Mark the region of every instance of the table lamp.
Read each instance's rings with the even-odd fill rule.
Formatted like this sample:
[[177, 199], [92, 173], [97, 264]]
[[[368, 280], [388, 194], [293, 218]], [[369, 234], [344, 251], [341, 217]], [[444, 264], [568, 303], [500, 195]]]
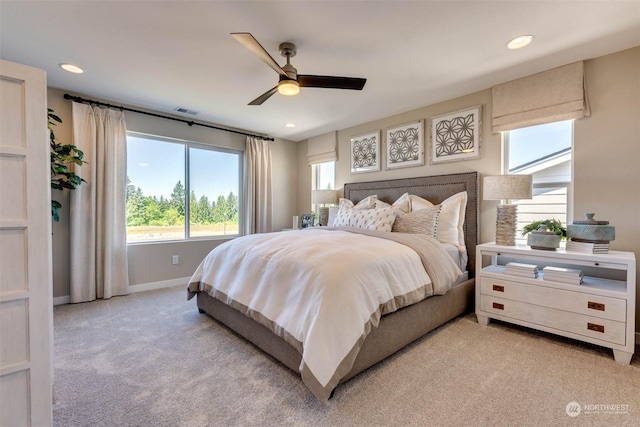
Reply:
[[510, 175], [488, 176], [484, 177], [483, 186], [483, 200], [506, 200], [508, 204], [501, 204], [497, 206], [496, 229], [496, 245], [515, 246], [516, 221], [517, 217], [517, 205], [509, 204], [510, 199], [532, 199], [532, 175], [515, 175]]
[[312, 203], [315, 205], [323, 205], [318, 207], [319, 221], [320, 226], [326, 226], [328, 222], [329, 208], [325, 205], [333, 205], [337, 204], [338, 200], [338, 192], [335, 190], [312, 190]]

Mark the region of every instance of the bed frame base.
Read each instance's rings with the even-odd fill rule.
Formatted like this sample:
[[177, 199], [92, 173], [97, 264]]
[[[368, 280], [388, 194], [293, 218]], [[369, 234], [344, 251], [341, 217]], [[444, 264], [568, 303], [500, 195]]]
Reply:
[[[450, 320], [468, 311], [473, 307], [474, 289], [474, 278], [453, 287], [447, 294], [430, 298], [382, 317], [378, 328], [372, 330], [365, 340], [351, 370], [340, 382], [345, 381], [377, 363]], [[199, 312], [205, 312], [240, 336], [246, 339], [299, 375], [299, 368], [301, 361], [301, 354], [281, 338], [273, 334], [270, 330], [243, 314], [218, 301], [204, 292], [196, 294]]]

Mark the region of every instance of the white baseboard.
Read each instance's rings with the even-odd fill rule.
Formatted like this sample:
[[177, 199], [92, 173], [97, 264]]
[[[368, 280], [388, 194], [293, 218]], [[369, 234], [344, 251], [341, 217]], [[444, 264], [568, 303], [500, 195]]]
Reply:
[[66, 295], [66, 296], [57, 297], [53, 298], [53, 304], [54, 306], [68, 304], [70, 303], [70, 295]]
[[[129, 286], [129, 292], [134, 293], [165, 288], [175, 286], [182, 285], [186, 286], [191, 276], [187, 277], [179, 278], [155, 282], [151, 282], [142, 284], [134, 285]], [[53, 306], [68, 304], [70, 303], [70, 295], [58, 297], [53, 298]]]
[[186, 289], [190, 276], [185, 277], [154, 282], [144, 283], [145, 284], [131, 285], [129, 287], [129, 292], [133, 293], [145, 291], [165, 288], [180, 285], [184, 285]]

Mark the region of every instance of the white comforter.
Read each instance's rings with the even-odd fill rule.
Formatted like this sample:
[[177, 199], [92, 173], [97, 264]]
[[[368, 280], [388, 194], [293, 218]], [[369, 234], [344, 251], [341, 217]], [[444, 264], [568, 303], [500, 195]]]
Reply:
[[189, 282], [189, 299], [197, 292], [203, 291], [243, 312], [269, 328], [300, 351], [302, 355], [301, 372], [303, 381], [321, 401], [327, 401], [331, 391], [351, 368], [362, 342], [373, 326], [377, 327], [381, 315], [421, 300], [433, 294], [444, 294], [461, 275], [461, 271], [436, 240], [425, 236], [347, 229], [314, 228], [306, 230], [250, 235], [227, 242], [214, 249], [201, 263]]

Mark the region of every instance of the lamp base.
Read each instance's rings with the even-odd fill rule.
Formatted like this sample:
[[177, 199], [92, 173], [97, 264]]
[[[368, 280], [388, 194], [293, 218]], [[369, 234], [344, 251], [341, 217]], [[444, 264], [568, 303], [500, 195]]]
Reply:
[[329, 208], [324, 206], [318, 208], [319, 214], [319, 225], [324, 226], [328, 226]]
[[496, 228], [496, 245], [509, 246], [515, 246], [516, 221], [517, 217], [517, 205], [510, 204], [508, 205], [497, 205]]

